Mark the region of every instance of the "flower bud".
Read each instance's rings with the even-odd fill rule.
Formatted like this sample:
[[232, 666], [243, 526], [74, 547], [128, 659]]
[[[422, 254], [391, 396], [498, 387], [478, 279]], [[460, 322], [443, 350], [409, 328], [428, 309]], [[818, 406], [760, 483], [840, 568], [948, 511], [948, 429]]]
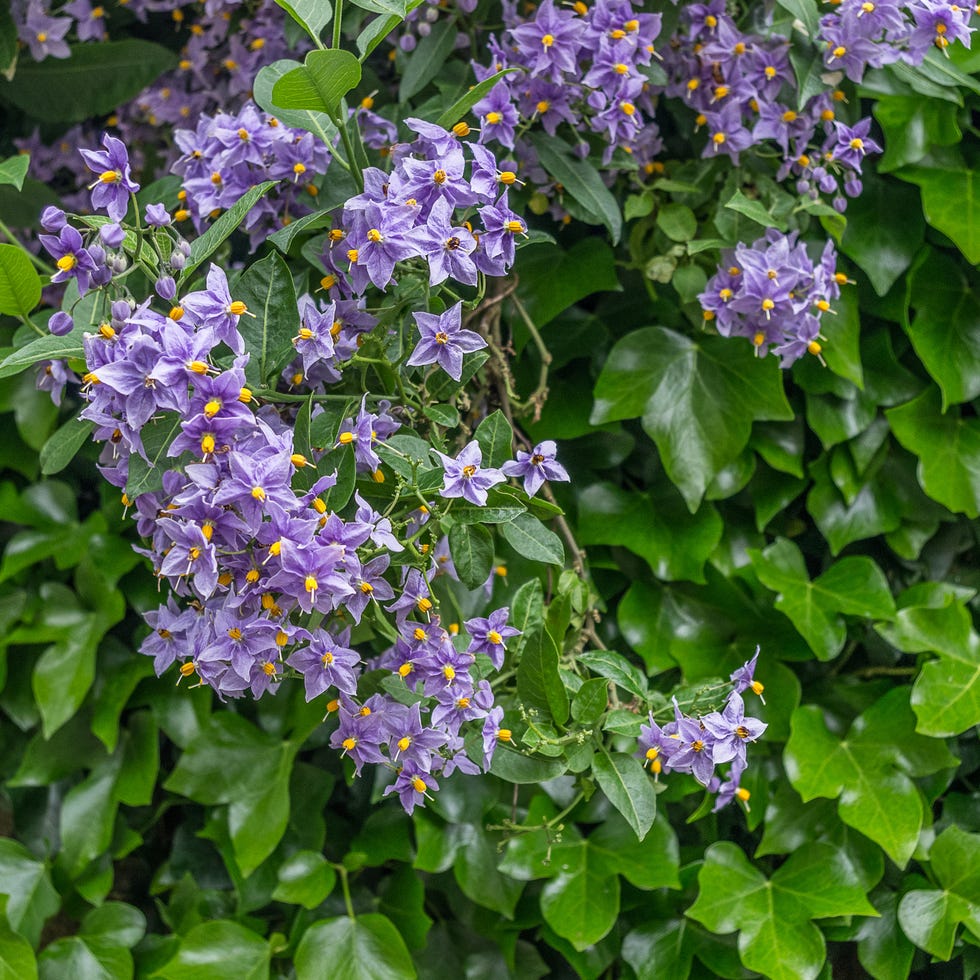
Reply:
[[145, 219], [147, 224], [153, 227], [165, 227], [171, 223], [171, 218], [166, 206], [161, 203], [148, 204], [145, 213]]
[[67, 221], [64, 211], [54, 206], [47, 206], [42, 212], [40, 220], [41, 225], [44, 230], [50, 232], [57, 232], [66, 225]]
[[63, 336], [69, 333], [73, 329], [74, 325], [72, 317], [67, 313], [63, 311], [58, 311], [53, 314], [48, 323], [48, 328], [51, 334], [58, 336]]
[[179, 270], [183, 269], [187, 261], [187, 257], [179, 250], [175, 248], [170, 257], [170, 265], [175, 270]]
[[114, 249], [118, 248], [122, 245], [125, 238], [125, 233], [121, 226], [116, 222], [112, 222], [101, 226], [99, 230], [99, 239], [107, 246]]
[[167, 275], [161, 277], [156, 281], [155, 288], [158, 295], [165, 300], [172, 301], [176, 296], [176, 283], [172, 276]]

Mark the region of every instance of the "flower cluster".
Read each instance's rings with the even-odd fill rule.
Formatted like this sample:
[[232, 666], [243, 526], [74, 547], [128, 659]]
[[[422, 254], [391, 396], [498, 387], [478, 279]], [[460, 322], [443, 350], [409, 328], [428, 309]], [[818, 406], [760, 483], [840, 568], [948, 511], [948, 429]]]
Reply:
[[[761, 697], [764, 686], [753, 678], [759, 653], [758, 648], [752, 659], [732, 674], [733, 688], [722, 711], [715, 711], [698, 718], [685, 715], [674, 699], [674, 720], [660, 728], [651, 713], [648, 725], [642, 725], [637, 754], [655, 775], [672, 772], [692, 774], [696, 780], [717, 795], [713, 810], [718, 811], [736, 798], [746, 805], [750, 794], [739, 784], [746, 767], [746, 745], [758, 739], [768, 726], [760, 720], [746, 716], [742, 692], [749, 689]], [[724, 781], [715, 771], [717, 766], [731, 763]]]
[[268, 195], [249, 211], [245, 225], [256, 245], [272, 230], [310, 211], [310, 204], [319, 192], [313, 178], [326, 172], [329, 156], [328, 148], [310, 133], [292, 129], [247, 101], [236, 114], [201, 115], [194, 130], [177, 129], [173, 137], [182, 154], [170, 169], [182, 177], [181, 204], [173, 218], [179, 222], [191, 219], [198, 232], [212, 219], [239, 200], [250, 188], [267, 180], [282, 181], [275, 195]]
[[451, 131], [411, 117], [405, 123], [416, 136], [414, 142], [396, 145], [392, 152], [393, 168], [390, 174], [373, 167], [364, 172], [364, 192], [349, 199], [335, 219], [323, 257], [329, 285], [343, 295], [361, 295], [371, 285], [384, 291], [390, 286], [396, 265], [415, 259], [425, 260], [430, 287], [451, 280], [475, 287], [480, 275], [503, 276], [514, 262], [517, 238], [528, 231], [524, 220], [508, 206], [508, 188], [517, 180], [513, 172], [499, 169], [492, 151], [468, 139], [469, 129], [464, 123]]
[[832, 242], [828, 241], [818, 261], [814, 263], [795, 232], [785, 235], [772, 229], [750, 246], [743, 244], [722, 253], [722, 262], [699, 298], [706, 320], [714, 322], [722, 335], [747, 337], [760, 357], [771, 351], [781, 356], [783, 368], [807, 353], [821, 357], [821, 319], [825, 314], [835, 314], [831, 304], [840, 294], [841, 286], [848, 282], [846, 276], [836, 270], [837, 254]]

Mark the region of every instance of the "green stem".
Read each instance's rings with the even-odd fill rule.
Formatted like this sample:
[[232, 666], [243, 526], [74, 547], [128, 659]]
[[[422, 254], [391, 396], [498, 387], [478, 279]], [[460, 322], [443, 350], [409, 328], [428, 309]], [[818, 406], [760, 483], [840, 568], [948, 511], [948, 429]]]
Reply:
[[56, 268], [50, 265], [31, 253], [24, 247], [5, 223], [0, 219], [0, 232], [7, 238], [9, 242], [21, 248], [35, 267], [41, 272], [49, 276], [53, 276], [57, 272]]
[[[350, 173], [353, 177], [360, 193], [364, 191], [364, 182], [363, 173], [356, 163], [355, 151], [346, 122], [342, 120], [339, 112], [330, 115], [330, 119], [339, 130], [344, 147]], [[339, 46], [339, 15], [339, 1], [338, 10], [335, 14], [335, 47]]]
[[334, 7], [332, 31], [332, 48], [339, 49], [341, 45], [341, 33], [343, 9], [343, 0], [335, 0]]
[[134, 257], [137, 263], [142, 267], [143, 226], [140, 220], [139, 205], [135, 193], [131, 192], [130, 196], [133, 206], [136, 236], [136, 240], [134, 252]]
[[332, 864], [340, 877], [344, 900], [348, 916], [353, 920], [356, 919], [350, 892], [347, 868], [342, 864]]
[[[298, 394], [284, 393], [273, 389], [262, 388], [251, 390], [254, 397], [268, 401], [287, 403], [299, 403], [308, 401], [311, 396]], [[312, 395], [314, 402], [318, 403], [341, 402], [356, 402], [357, 398], [353, 395], [335, 394], [324, 394], [322, 395]], [[368, 400], [380, 400], [389, 398], [389, 395], [367, 393]]]

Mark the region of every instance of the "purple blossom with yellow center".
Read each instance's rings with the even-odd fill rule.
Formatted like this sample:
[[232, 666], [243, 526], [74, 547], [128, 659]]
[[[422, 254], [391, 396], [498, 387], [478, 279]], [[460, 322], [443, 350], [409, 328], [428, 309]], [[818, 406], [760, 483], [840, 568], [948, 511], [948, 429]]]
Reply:
[[432, 450], [441, 460], [445, 471], [443, 488], [440, 492], [441, 496], [447, 498], [461, 497], [478, 506], [485, 506], [487, 502], [487, 492], [489, 488], [507, 479], [499, 469], [482, 467], [482, 450], [478, 442], [473, 441], [462, 450], [455, 459], [437, 451]]
[[131, 174], [128, 152], [122, 141], [106, 133], [102, 139], [103, 151], [82, 149], [80, 152], [89, 170], [98, 175], [96, 181], [90, 186], [93, 209], [105, 211], [113, 221], [121, 221], [125, 216], [129, 205], [130, 195], [135, 194], [141, 186], [133, 180]]
[[461, 326], [461, 301], [441, 314], [418, 312], [413, 314], [420, 331], [420, 339], [407, 363], [410, 367], [436, 363], [454, 380], [459, 381], [462, 375], [463, 355], [485, 348], [488, 344], [480, 335]]

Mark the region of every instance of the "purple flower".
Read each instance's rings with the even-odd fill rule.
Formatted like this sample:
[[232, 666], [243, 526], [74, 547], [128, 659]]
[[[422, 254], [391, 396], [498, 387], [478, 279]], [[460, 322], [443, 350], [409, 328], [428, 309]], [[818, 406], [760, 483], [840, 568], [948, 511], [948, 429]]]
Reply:
[[440, 315], [421, 312], [413, 314], [420, 331], [421, 337], [407, 363], [410, 367], [438, 363], [453, 380], [459, 381], [462, 375], [463, 355], [486, 347], [487, 343], [478, 333], [461, 328], [461, 301]]
[[488, 656], [496, 669], [500, 669], [503, 665], [505, 649], [504, 640], [510, 637], [521, 635], [521, 631], [507, 624], [510, 608], [504, 607], [493, 611], [488, 618], [477, 617], [464, 622], [464, 626], [471, 637], [471, 642], [466, 651], [471, 654], [482, 653]]
[[95, 151], [84, 149], [79, 151], [89, 169], [98, 175], [98, 179], [90, 186], [92, 205], [95, 209], [104, 209], [113, 221], [123, 220], [127, 210], [130, 196], [139, 190], [140, 185], [132, 180], [128, 153], [122, 141], [105, 133], [102, 139], [103, 151]]
[[317, 631], [309, 645], [293, 653], [285, 662], [304, 675], [306, 701], [312, 700], [332, 686], [344, 694], [353, 695], [356, 691], [357, 683], [355, 670], [361, 659], [357, 652], [349, 648], [350, 630], [348, 629], [336, 636], [325, 630]]
[[415, 764], [407, 762], [400, 770], [394, 783], [386, 787], [384, 795], [397, 794], [404, 809], [410, 816], [416, 806], [424, 806], [424, 800], [430, 797], [429, 790], [438, 790], [438, 784], [431, 774]]
[[472, 233], [464, 227], [451, 225], [452, 207], [445, 198], [441, 198], [433, 205], [424, 228], [416, 232], [416, 239], [429, 263], [430, 271], [430, 285], [436, 285], [450, 278], [469, 285], [475, 285], [477, 281], [477, 268], [471, 256], [476, 248], [476, 241]]
[[864, 156], [868, 153], [881, 153], [881, 147], [873, 140], [868, 137], [872, 118], [868, 117], [858, 122], [853, 128], [838, 122], [833, 123], [835, 127], [836, 145], [832, 147], [833, 158], [860, 173]]
[[556, 445], [554, 441], [548, 440], [534, 446], [531, 453], [518, 451], [516, 460], [504, 463], [500, 470], [507, 476], [523, 478], [525, 492], [532, 497], [546, 480], [568, 481], [569, 477], [566, 471], [556, 460]]
[[723, 713], [711, 712], [702, 719], [701, 725], [716, 739], [711, 747], [712, 761], [717, 765], [737, 759], [744, 765], [745, 759], [745, 743], [759, 738], [765, 731], [768, 726], [757, 719], [744, 717], [744, 703], [740, 694], [732, 691]]
[[51, 18], [47, 15], [39, 2], [31, 2], [28, 6], [25, 23], [21, 26], [18, 33], [21, 40], [28, 44], [32, 58], [36, 61], [41, 61], [49, 55], [55, 58], [70, 58], [70, 48], [63, 39], [72, 25], [72, 18], [64, 17]]
[[165, 205], [161, 203], [154, 203], [146, 206], [145, 213], [145, 219], [147, 224], [154, 227], [164, 227], [169, 225], [172, 219]]
[[505, 480], [504, 476], [499, 470], [490, 468], [481, 468], [482, 458], [482, 450], [478, 442], [474, 441], [466, 446], [455, 459], [436, 451], [432, 450], [442, 461], [445, 473], [444, 486], [440, 493], [441, 497], [450, 498], [462, 497], [478, 506], [485, 506], [487, 501], [487, 492], [489, 488]]

